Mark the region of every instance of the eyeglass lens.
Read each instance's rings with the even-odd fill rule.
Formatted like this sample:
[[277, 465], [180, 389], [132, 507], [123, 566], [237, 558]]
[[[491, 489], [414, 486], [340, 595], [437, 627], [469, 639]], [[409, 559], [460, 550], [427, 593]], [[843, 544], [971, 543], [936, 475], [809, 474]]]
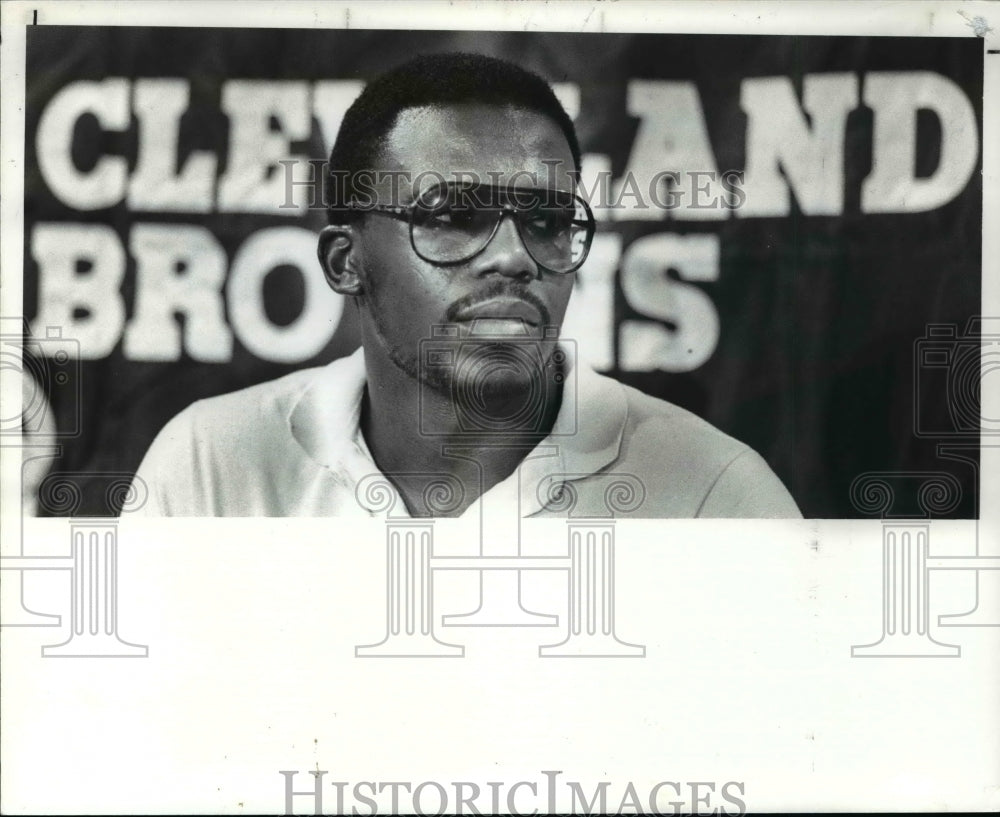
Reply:
[[582, 201], [575, 195], [561, 191], [520, 188], [509, 190], [484, 186], [468, 186], [448, 184], [434, 186], [420, 196], [413, 211], [411, 226], [414, 248], [424, 259], [440, 263], [457, 263], [472, 257], [482, 250], [492, 238], [504, 213], [513, 211], [521, 239], [535, 262], [553, 272], [568, 272], [579, 266], [588, 251], [593, 228], [592, 221]]

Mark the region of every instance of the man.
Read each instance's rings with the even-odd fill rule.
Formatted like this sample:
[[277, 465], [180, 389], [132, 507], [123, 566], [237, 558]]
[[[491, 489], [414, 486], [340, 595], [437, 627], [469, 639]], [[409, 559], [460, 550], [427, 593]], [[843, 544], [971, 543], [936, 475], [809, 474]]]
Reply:
[[318, 254], [330, 287], [353, 300], [360, 321], [361, 349], [347, 359], [193, 405], [164, 427], [138, 470], [149, 489], [148, 512], [171, 515], [324, 515], [361, 514], [461, 515], [489, 501], [507, 501], [517, 515], [607, 515], [609, 492], [627, 487], [625, 500], [612, 509], [642, 517], [796, 517], [800, 512], [783, 486], [759, 455], [689, 413], [590, 371], [574, 361], [572, 339], [558, 339], [577, 270], [586, 258], [595, 229], [591, 210], [574, 193], [581, 152], [570, 120], [544, 79], [508, 63], [476, 54], [446, 54], [418, 58], [372, 81], [347, 112], [332, 153], [328, 198], [330, 224], [321, 234]]

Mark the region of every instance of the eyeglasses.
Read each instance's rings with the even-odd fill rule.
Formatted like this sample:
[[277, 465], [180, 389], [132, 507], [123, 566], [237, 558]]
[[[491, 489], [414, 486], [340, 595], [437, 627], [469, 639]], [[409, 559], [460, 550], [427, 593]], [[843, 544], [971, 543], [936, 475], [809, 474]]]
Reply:
[[456, 265], [470, 260], [485, 250], [498, 231], [504, 216], [509, 214], [514, 220], [520, 238], [530, 256], [539, 266], [552, 273], [567, 274], [577, 271], [588, 256], [596, 228], [592, 212], [587, 202], [573, 193], [549, 189], [502, 187], [452, 182], [432, 186], [419, 195], [415, 203], [405, 206], [349, 203], [347, 209], [384, 215], [409, 221], [411, 245], [422, 260], [441, 265]]

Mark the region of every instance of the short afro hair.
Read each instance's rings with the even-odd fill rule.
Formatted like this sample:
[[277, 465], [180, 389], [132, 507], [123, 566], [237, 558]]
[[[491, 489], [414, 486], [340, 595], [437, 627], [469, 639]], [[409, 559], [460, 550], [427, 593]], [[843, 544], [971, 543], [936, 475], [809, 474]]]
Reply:
[[330, 156], [325, 200], [329, 224], [347, 223], [354, 212], [345, 207], [356, 195], [352, 180], [358, 172], [372, 168], [400, 112], [409, 108], [475, 102], [516, 107], [541, 113], [555, 122], [566, 137], [577, 171], [581, 163], [579, 144], [572, 121], [558, 100], [548, 82], [540, 76], [513, 63], [481, 54], [453, 52], [418, 56], [378, 76], [370, 82], [346, 112]]

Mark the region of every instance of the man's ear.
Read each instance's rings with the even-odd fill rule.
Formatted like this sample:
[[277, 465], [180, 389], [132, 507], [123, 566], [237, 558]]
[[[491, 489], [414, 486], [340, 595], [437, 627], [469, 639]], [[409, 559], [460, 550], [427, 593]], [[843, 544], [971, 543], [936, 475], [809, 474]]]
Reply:
[[318, 257], [328, 283], [335, 292], [345, 295], [359, 295], [362, 291], [360, 247], [356, 230], [349, 225], [331, 225], [324, 228], [320, 234], [318, 248]]

